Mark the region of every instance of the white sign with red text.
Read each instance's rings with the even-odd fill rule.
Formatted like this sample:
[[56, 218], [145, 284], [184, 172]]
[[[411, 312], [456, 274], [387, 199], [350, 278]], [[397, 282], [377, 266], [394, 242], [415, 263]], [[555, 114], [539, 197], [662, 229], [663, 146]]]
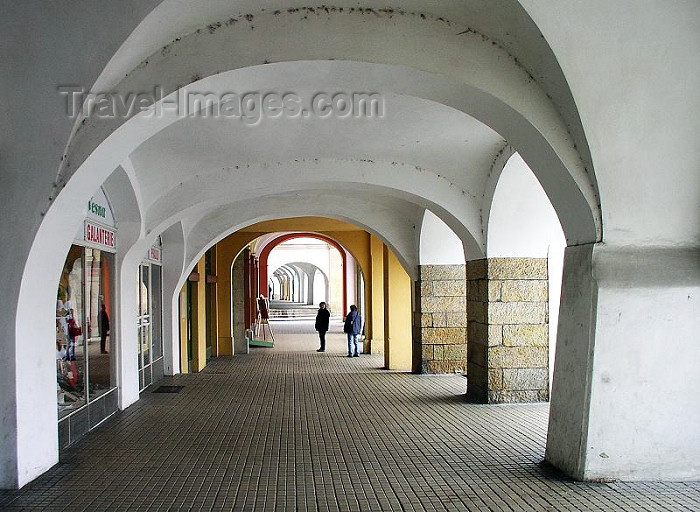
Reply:
[[161, 248], [156, 246], [152, 246], [149, 250], [148, 252], [147, 259], [148, 260], [154, 263], [161, 264], [162, 262], [162, 257]]
[[116, 251], [116, 233], [114, 230], [107, 228], [86, 220], [84, 227], [84, 241], [89, 245], [112, 252]]

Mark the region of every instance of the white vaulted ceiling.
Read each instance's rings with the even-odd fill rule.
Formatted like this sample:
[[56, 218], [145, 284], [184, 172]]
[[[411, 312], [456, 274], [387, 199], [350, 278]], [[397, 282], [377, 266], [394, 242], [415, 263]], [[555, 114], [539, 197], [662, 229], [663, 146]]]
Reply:
[[428, 208], [458, 235], [469, 258], [483, 256], [490, 201], [506, 148], [515, 147], [538, 176], [559, 214], [570, 243], [596, 238], [597, 188], [587, 167], [588, 156], [575, 107], [554, 57], [529, 18], [516, 1], [485, 7], [483, 2], [405, 2], [397, 9], [372, 1], [360, 8], [351, 3], [319, 8], [278, 2], [183, 1], [167, 0], [161, 3], [128, 38], [96, 83], [94, 91], [110, 90], [123, 96], [160, 88], [166, 95], [180, 91], [195, 93], [296, 93], [306, 104], [316, 93], [376, 93], [384, 99], [382, 119], [316, 117], [265, 119], [250, 127], [238, 119], [171, 116], [156, 119], [89, 119], [78, 125], [61, 172], [67, 179], [76, 168], [103, 170], [115, 162], [128, 170], [141, 205], [144, 235], [154, 236], [179, 221], [190, 236], [186, 251], [193, 259], [231, 227], [269, 218], [311, 214], [346, 220], [368, 228], [395, 249], [408, 271], [415, 274], [423, 212]]

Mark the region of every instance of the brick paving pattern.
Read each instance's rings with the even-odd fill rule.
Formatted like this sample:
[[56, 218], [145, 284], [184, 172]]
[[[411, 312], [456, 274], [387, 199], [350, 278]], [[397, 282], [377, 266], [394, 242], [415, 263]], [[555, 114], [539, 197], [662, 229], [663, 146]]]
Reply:
[[466, 378], [456, 375], [415, 375], [381, 370], [382, 356], [346, 357], [346, 345], [338, 322], [334, 322], [326, 353], [315, 353], [318, 343], [310, 322], [288, 321], [274, 323], [277, 340], [274, 348], [253, 348], [251, 354], [212, 360], [204, 372], [167, 378], [159, 384], [184, 386], [178, 394], [144, 392], [140, 401], [117, 415], [63, 453], [59, 464], [20, 491], [0, 491], [0, 506], [3, 510], [96, 511], [184, 510], [354, 511], [375, 510], [429, 511], [700, 510], [700, 483], [581, 483], [568, 480], [543, 464], [548, 408], [546, 404], [486, 405], [466, 404], [464, 397]]

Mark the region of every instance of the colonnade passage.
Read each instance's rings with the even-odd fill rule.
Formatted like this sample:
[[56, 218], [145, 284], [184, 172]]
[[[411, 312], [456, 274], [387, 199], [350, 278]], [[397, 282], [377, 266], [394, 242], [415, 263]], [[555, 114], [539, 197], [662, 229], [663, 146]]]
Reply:
[[478, 405], [465, 402], [465, 378], [458, 375], [421, 375], [382, 370], [383, 356], [368, 354], [348, 360], [340, 320], [333, 320], [326, 353], [316, 353], [317, 342], [312, 319], [276, 321], [277, 342], [274, 348], [252, 348], [250, 354], [215, 358], [201, 372], [168, 377], [142, 394], [143, 398], [63, 452], [60, 463], [19, 491], [0, 491], [0, 507], [4, 510], [98, 511], [119, 510], [331, 510], [338, 511], [393, 510], [592, 511], [607, 510], [698, 510], [700, 506], [700, 483], [581, 483], [561, 476], [543, 463], [549, 404]]

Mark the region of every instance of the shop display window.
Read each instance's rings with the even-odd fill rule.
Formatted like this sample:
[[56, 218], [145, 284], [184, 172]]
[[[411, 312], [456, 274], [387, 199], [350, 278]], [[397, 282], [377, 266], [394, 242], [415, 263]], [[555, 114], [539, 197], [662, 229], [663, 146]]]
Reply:
[[56, 306], [56, 350], [57, 396], [59, 419], [98, 398], [113, 387], [112, 360], [110, 356], [111, 281], [113, 256], [105, 251], [73, 245], [69, 251], [58, 286]]

